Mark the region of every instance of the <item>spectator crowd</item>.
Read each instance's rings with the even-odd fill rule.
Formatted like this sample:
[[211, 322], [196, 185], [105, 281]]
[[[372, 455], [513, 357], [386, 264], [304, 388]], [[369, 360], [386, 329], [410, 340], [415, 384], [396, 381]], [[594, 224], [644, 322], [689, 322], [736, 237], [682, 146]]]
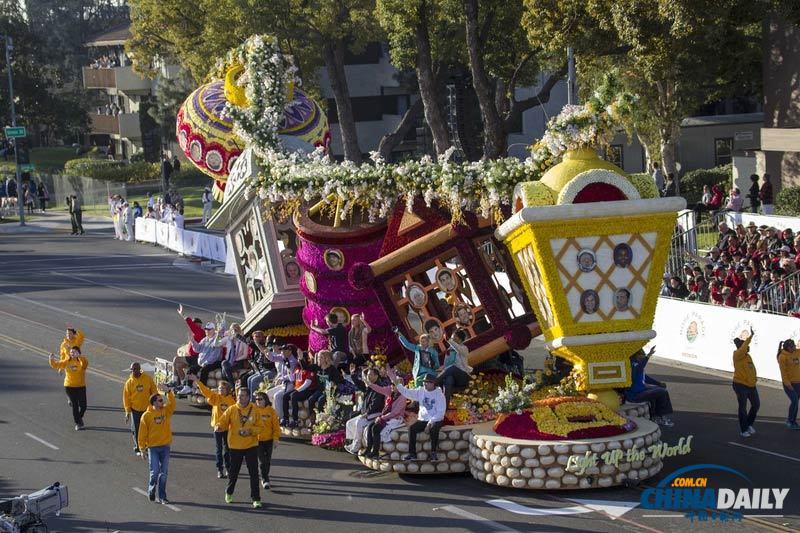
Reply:
[[790, 229], [781, 230], [764, 225], [759, 226], [752, 222], [746, 225], [738, 224], [731, 229], [725, 221], [718, 225], [719, 232], [716, 243], [702, 260], [685, 264], [681, 273], [666, 274], [661, 295], [717, 305], [796, 316], [800, 317], [800, 289], [794, 278], [788, 278], [800, 268], [800, 237]]

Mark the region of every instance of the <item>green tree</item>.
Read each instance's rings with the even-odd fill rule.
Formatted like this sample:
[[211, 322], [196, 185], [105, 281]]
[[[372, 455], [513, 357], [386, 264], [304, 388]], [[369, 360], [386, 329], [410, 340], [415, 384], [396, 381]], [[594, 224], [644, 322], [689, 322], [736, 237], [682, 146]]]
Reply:
[[[520, 125], [523, 111], [547, 101], [552, 89], [565, 72], [560, 64], [552, 62], [540, 48], [531, 48], [520, 22], [523, 11], [522, 0], [419, 0], [408, 2], [401, 0], [377, 0], [377, 17], [389, 37], [393, 63], [400, 68], [415, 67], [419, 84], [419, 91], [425, 106], [425, 117], [433, 135], [437, 153], [442, 153], [451, 145], [440, 103], [441, 85], [436, 79], [446, 78], [450, 73], [465, 70], [469, 72], [478, 102], [483, 126], [484, 158], [492, 159], [506, 155], [508, 132]], [[531, 84], [544, 67], [552, 71], [536, 95], [520, 100], [516, 98], [516, 87]]]
[[127, 44], [138, 69], [145, 71], [151, 68], [150, 59], [158, 56], [175, 57], [191, 71], [197, 81], [204, 80], [214, 63], [230, 49], [255, 33], [270, 33], [278, 38], [283, 49], [294, 56], [305, 82], [313, 87], [318, 84], [316, 68], [325, 67], [331, 84], [337, 109], [345, 156], [349, 160], [360, 162], [361, 156], [344, 65], [345, 50], [359, 51], [366, 42], [377, 38], [377, 26], [372, 15], [375, 0], [280, 0], [265, 2], [254, 0], [130, 0], [133, 39]]
[[445, 120], [445, 115], [440, 96], [442, 87], [441, 80], [446, 76], [448, 68], [457, 61], [458, 50], [452, 45], [460, 39], [460, 28], [449, 19], [446, 5], [439, 0], [377, 0], [376, 13], [379, 23], [387, 34], [391, 49], [392, 62], [399, 69], [414, 69], [426, 122], [431, 131], [435, 152], [441, 156], [452, 144]]
[[582, 78], [595, 81], [605, 72], [616, 68], [622, 89], [639, 95], [638, 106], [631, 125], [652, 154], [657, 152], [666, 172], [676, 172], [676, 148], [682, 120], [704, 103], [724, 97], [743, 87], [756, 91], [760, 75], [760, 24], [770, 6], [769, 2], [701, 0], [602, 0], [579, 1], [524, 0], [526, 12], [522, 21], [532, 45], [544, 47], [554, 53], [562, 53], [567, 45], [575, 46]]
[[[58, 68], [48, 62], [38, 34], [34, 31], [19, 2], [15, 0], [0, 0], [0, 33], [10, 36], [14, 44], [11, 53], [14, 80], [14, 87], [17, 123], [26, 126], [36, 136], [35, 141], [39, 141], [39, 133], [43, 133], [45, 138], [66, 137], [86, 128], [87, 120], [86, 112], [87, 106], [85, 97], [80, 88], [65, 84]], [[9, 95], [7, 84], [3, 83], [4, 88], [0, 93], [0, 117], [4, 124], [11, 124]], [[4, 54], [0, 53], [0, 67], [5, 81], [7, 67]]]

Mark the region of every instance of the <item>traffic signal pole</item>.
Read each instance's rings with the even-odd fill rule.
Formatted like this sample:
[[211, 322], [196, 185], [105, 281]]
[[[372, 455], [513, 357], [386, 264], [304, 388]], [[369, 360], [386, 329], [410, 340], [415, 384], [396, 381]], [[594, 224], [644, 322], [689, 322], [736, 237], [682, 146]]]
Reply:
[[[15, 106], [13, 88], [13, 74], [11, 62], [11, 51], [13, 48], [13, 42], [11, 36], [5, 34], [5, 57], [7, 66], [9, 90], [11, 119], [12, 126], [16, 126], [16, 121]], [[16, 176], [18, 207], [20, 226], [25, 226], [24, 213], [25, 208], [23, 190], [20, 169], [18, 159], [18, 147], [16, 138], [13, 139], [14, 147], [14, 152]]]

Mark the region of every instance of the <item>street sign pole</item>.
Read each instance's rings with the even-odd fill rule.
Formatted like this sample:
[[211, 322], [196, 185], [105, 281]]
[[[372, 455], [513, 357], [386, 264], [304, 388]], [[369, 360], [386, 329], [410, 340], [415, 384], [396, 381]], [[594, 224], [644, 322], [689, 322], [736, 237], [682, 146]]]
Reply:
[[[11, 36], [5, 35], [5, 57], [7, 66], [8, 76], [11, 118], [12, 126], [16, 126], [15, 104], [13, 90], [13, 78], [11, 60], [11, 50], [13, 46], [13, 42]], [[18, 145], [15, 137], [14, 139], [14, 152], [16, 175], [18, 206], [20, 226], [25, 226], [24, 213], [24, 198], [19, 164], [18, 161]]]

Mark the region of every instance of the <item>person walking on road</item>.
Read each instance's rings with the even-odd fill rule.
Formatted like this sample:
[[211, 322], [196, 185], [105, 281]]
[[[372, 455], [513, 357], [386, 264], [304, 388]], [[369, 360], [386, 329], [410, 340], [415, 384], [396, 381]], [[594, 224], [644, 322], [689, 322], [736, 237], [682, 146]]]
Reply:
[[84, 424], [83, 417], [87, 408], [86, 381], [85, 377], [86, 371], [89, 365], [87, 358], [81, 354], [81, 349], [73, 345], [70, 349], [69, 358], [60, 360], [52, 353], [50, 353], [49, 362], [50, 366], [55, 369], [63, 369], [65, 372], [64, 383], [65, 391], [71, 403], [74, 423], [76, 431], [84, 429]]
[[71, 218], [72, 228], [72, 235], [84, 235], [84, 230], [82, 224], [82, 205], [80, 199], [74, 194], [70, 196], [69, 210]]
[[250, 402], [250, 391], [244, 387], [240, 387], [237, 392], [237, 403], [227, 409], [221, 418], [214, 431], [228, 431], [228, 441], [231, 457], [231, 465], [225, 497], [226, 503], [233, 503], [233, 494], [243, 460], [246, 464], [250, 483], [250, 492], [253, 508], [262, 508], [260, 494], [258, 464], [258, 443], [259, 435], [263, 429], [258, 408]]
[[266, 490], [270, 488], [269, 477], [272, 454], [275, 447], [278, 443], [281, 434], [278, 416], [276, 410], [271, 406], [266, 392], [260, 391], [254, 394], [254, 399], [263, 428], [258, 438], [258, 455], [262, 487]]
[[210, 189], [207, 185], [204, 189], [202, 196], [202, 205], [203, 209], [202, 220], [202, 224], [206, 224], [211, 217], [213, 202], [213, 197]]
[[[140, 422], [138, 445], [143, 454], [147, 451], [146, 459], [149, 463], [149, 472], [148, 495], [150, 501], [156, 501], [156, 490], [158, 490], [158, 499], [161, 504], [169, 504], [166, 494], [166, 486], [171, 444], [172, 440], [171, 419], [176, 406], [175, 395], [170, 389], [165, 400], [162, 394], [153, 394], [150, 398], [149, 405]], [[166, 385], [159, 385], [159, 390], [163, 392], [167, 390]]]
[[142, 455], [138, 445], [138, 439], [139, 427], [141, 418], [148, 407], [150, 397], [158, 392], [154, 381], [150, 376], [142, 372], [140, 363], [135, 362], [130, 365], [131, 373], [123, 388], [123, 406], [125, 413], [125, 422], [130, 423], [134, 444], [134, 453], [138, 456]]
[[64, 338], [61, 343], [59, 352], [61, 361], [62, 360], [68, 359], [70, 350], [72, 347], [76, 347], [82, 350], [82, 346], [85, 336], [82, 330], [77, 330], [68, 324]]
[[231, 386], [227, 381], [219, 380], [217, 392], [213, 391], [206, 386], [194, 375], [188, 376], [196, 382], [200, 391], [206, 399], [208, 404], [212, 406], [211, 420], [210, 424], [214, 434], [216, 448], [215, 455], [216, 459], [217, 477], [220, 479], [227, 478], [230, 470], [230, 450], [228, 446], [228, 436], [227, 431], [223, 431], [219, 432], [215, 430], [226, 410], [236, 402], [231, 390]]
[[800, 430], [800, 425], [797, 424], [798, 404], [798, 400], [800, 396], [800, 350], [797, 350], [794, 340], [788, 339], [780, 343], [777, 357], [781, 373], [782, 382], [784, 391], [790, 400], [790, 404], [786, 424], [787, 428], [794, 430]]
[[[753, 335], [752, 327], [748, 339], [734, 338], [736, 349], [733, 354], [734, 373], [732, 386], [737, 398], [738, 406], [738, 417], [741, 437], [747, 438], [756, 433], [753, 424], [760, 406], [760, 400], [756, 386], [757, 378], [756, 370], [749, 352], [749, 348]], [[747, 408], [748, 400], [750, 404], [749, 412]]]

